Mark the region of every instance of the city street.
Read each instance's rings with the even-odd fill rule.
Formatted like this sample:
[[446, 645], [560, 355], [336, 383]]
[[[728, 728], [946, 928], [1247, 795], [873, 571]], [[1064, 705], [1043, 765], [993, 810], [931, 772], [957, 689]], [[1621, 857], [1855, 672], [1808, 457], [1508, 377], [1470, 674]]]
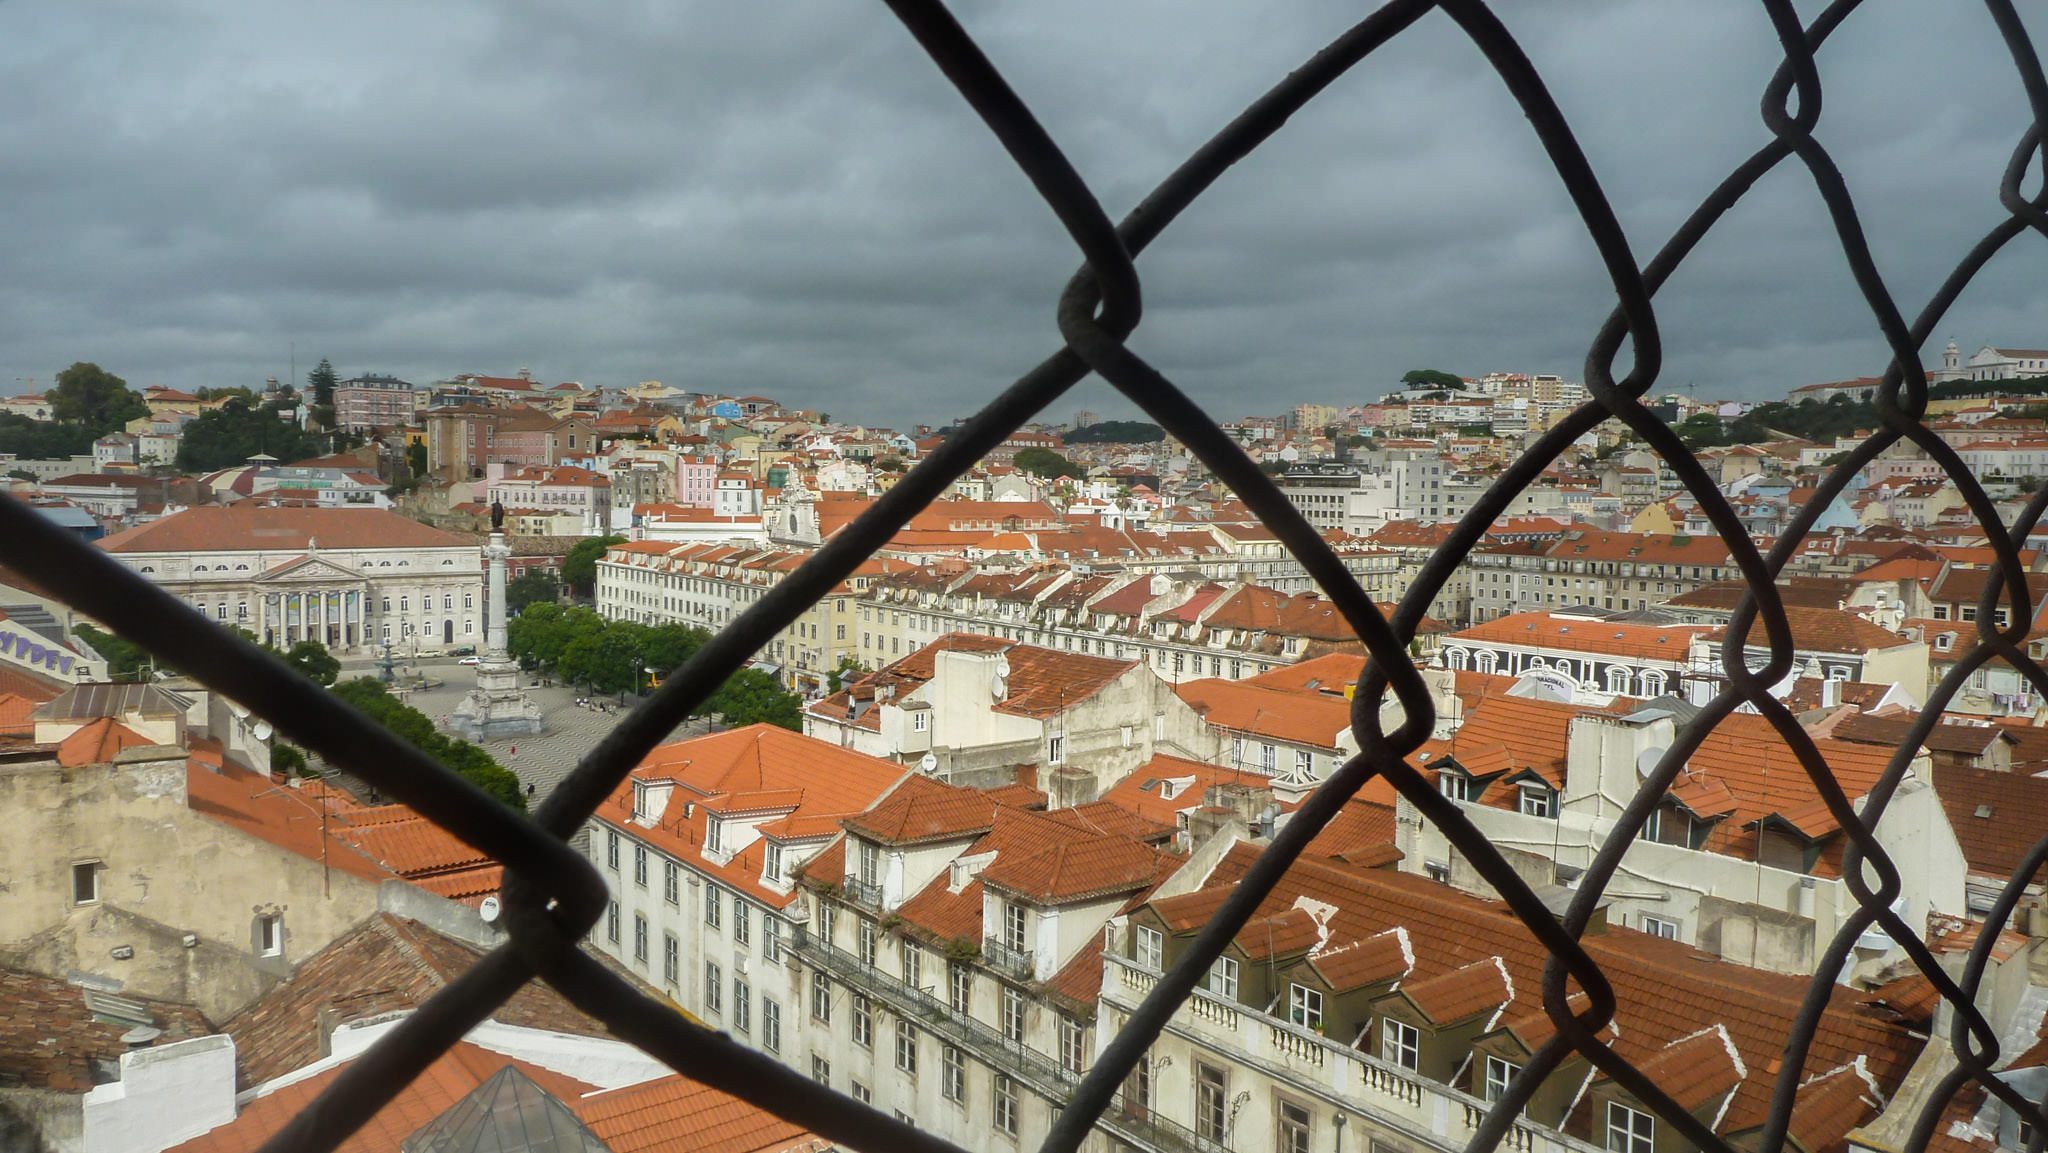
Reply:
[[[596, 745], [626, 711], [616, 694], [595, 700], [593, 704], [610, 704], [619, 710], [612, 714], [574, 704], [582, 689], [555, 685], [527, 688], [528, 695], [541, 706], [549, 730], [539, 735], [490, 739], [482, 743], [500, 763], [512, 770], [522, 783], [534, 787], [529, 803], [536, 806], [574, 767], [583, 754]], [[404, 701], [442, 726], [460, 699], [474, 686], [474, 667], [461, 665], [454, 656], [400, 663], [396, 672], [403, 677], [416, 670], [441, 683], [438, 687], [402, 694]], [[345, 658], [340, 679], [380, 675], [375, 658]], [[708, 732], [708, 721], [692, 717], [668, 739], [675, 740]]]

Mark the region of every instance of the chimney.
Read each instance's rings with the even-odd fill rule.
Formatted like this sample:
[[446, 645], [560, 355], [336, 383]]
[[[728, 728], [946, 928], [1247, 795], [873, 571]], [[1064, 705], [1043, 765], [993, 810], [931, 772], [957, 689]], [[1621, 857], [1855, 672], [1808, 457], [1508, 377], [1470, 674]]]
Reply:
[[1831, 678], [1823, 680], [1820, 692], [1820, 702], [1822, 708], [1831, 708], [1841, 704], [1841, 682]]

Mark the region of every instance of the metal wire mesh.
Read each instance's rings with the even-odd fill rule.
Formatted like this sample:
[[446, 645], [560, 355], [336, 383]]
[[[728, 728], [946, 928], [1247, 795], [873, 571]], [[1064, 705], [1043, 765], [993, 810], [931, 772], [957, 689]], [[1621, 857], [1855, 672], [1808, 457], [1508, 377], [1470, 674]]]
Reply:
[[[1903, 946], [1953, 1010], [1955, 1064], [1921, 1110], [1909, 1147], [1923, 1148], [1954, 1093], [1976, 1083], [2048, 1134], [2048, 1113], [1989, 1073], [2000, 1053], [1994, 1028], [1973, 1006], [1997, 932], [1983, 931], [1956, 982], [1891, 906], [1901, 877], [1872, 834], [1918, 747], [1973, 672], [2003, 659], [2048, 696], [2048, 674], [2023, 649], [2034, 616], [2017, 550], [2048, 505], [2044, 489], [2009, 527], [1956, 452], [1923, 423], [1928, 386], [1917, 351], [1961, 291], [1993, 255], [2029, 228], [2048, 237], [2048, 191], [2021, 192], [2048, 125], [2048, 80], [2010, 0], [1984, 0], [2022, 81], [2033, 115], [1997, 190], [2004, 211], [1909, 324], [1874, 266], [1847, 185], [1813, 132], [1823, 104], [1815, 51], [1860, 5], [1839, 0], [1802, 27], [1789, 0], [1761, 0], [1785, 53], [1761, 103], [1769, 140], [1716, 187], [1646, 264], [1639, 264], [1568, 124], [1514, 38], [1482, 0], [1393, 0], [1351, 28], [1247, 108], [1115, 225], [1036, 119], [938, 0], [888, 0], [896, 15], [1008, 151], [1070, 233], [1084, 261], [1057, 303], [1061, 347], [995, 398], [844, 531], [718, 635], [598, 744], [530, 819], [504, 809], [421, 753], [16, 501], [0, 500], [5, 560], [83, 610], [249, 707], [291, 738], [413, 807], [505, 865], [504, 945], [384, 1037], [264, 1147], [268, 1150], [332, 1150], [459, 1038], [536, 975], [621, 1036], [684, 1073], [856, 1148], [949, 1151], [951, 1144], [817, 1085], [776, 1061], [677, 1016], [577, 949], [608, 901], [603, 879], [566, 842], [642, 758], [721, 682], [1014, 430], [1093, 371], [1146, 411], [1244, 499], [1316, 580], [1372, 654], [1354, 701], [1353, 724], [1360, 750], [1308, 799], [1074, 1089], [1042, 1148], [1057, 1153], [1075, 1150], [1163, 1025], [1312, 837], [1369, 778], [1383, 775], [1448, 837], [1551, 953], [1543, 994], [1557, 1031], [1515, 1078], [1472, 1137], [1472, 1150], [1493, 1149], [1543, 1079], [1577, 1051], [1700, 1148], [1726, 1153], [1729, 1145], [1597, 1037], [1616, 1009], [1612, 987], [1578, 942], [1625, 851], [1692, 752], [1737, 706], [1751, 705], [1781, 734], [1850, 841], [1841, 872], [1859, 907], [1829, 943], [1788, 1039], [1759, 1149], [1780, 1149], [1831, 982], [1859, 934], [1879, 926]], [[1141, 281], [1133, 261], [1197, 196], [1345, 72], [1438, 8], [1477, 46], [1525, 113], [1601, 253], [1617, 303], [1592, 343], [1584, 371], [1591, 397], [1507, 467], [1420, 573], [1390, 619], [1378, 611], [1308, 523], [1205, 412], [1123, 343], [1141, 321]], [[1748, 586], [1720, 650], [1725, 686], [1662, 756], [1583, 875], [1566, 914], [1554, 917], [1464, 815], [1404, 760], [1432, 729], [1431, 696], [1406, 652], [1424, 610], [1509, 501], [1578, 437], [1609, 417], [1624, 422], [1665, 461], [1725, 541]], [[1658, 378], [1661, 352], [1653, 294], [1717, 222], [1767, 172], [1796, 157], [1829, 211], [1841, 250], [1893, 355], [1875, 397], [1884, 428], [1839, 462], [1767, 553], [1759, 551], [1729, 503], [1673, 431], [1639, 402]], [[1864, 465], [1901, 439], [1925, 451], [1958, 489], [1998, 559], [1978, 610], [1976, 645], [1959, 656], [1858, 814], [1808, 735], [1768, 689], [1792, 668], [1794, 647], [1774, 579], [1819, 516]], [[2046, 836], [2021, 861], [1987, 919], [2002, 928], [2048, 856]], [[1749, 634], [1761, 623], [1770, 657], [1758, 668], [1744, 662]], [[1380, 703], [1391, 692], [1405, 710], [1395, 733], [1381, 731]], [[1617, 381], [1613, 364], [1627, 337], [1634, 366]], [[1570, 1012], [1567, 981], [1589, 994], [1582, 1013]], [[1995, 628], [1999, 604], [2017, 608]]]

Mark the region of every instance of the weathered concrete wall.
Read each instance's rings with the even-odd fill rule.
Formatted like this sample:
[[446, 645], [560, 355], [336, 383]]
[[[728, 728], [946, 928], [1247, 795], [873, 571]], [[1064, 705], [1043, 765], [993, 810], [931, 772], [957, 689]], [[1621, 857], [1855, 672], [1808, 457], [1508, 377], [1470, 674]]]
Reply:
[[[0, 767], [0, 955], [33, 947], [48, 960], [33, 967], [60, 973], [72, 968], [120, 982], [129, 993], [195, 1002], [217, 1020], [238, 1007], [249, 988], [227, 964], [185, 957], [184, 933], [194, 933], [203, 945], [243, 955], [251, 968], [284, 972], [377, 909], [377, 884], [260, 839], [188, 807], [184, 754], [135, 748], [111, 764], [65, 768], [50, 762]], [[283, 949], [276, 958], [258, 958], [256, 917], [267, 914], [282, 916]], [[73, 864], [97, 861], [98, 901], [73, 904]], [[125, 944], [134, 955], [117, 960], [112, 951]], [[274, 787], [253, 778], [245, 786], [253, 790]]]

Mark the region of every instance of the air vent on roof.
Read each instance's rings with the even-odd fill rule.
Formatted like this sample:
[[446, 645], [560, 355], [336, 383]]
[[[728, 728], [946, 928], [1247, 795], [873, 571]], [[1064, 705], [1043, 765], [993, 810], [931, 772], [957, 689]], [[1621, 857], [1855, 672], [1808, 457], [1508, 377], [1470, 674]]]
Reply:
[[1974, 816], [1978, 818], [1989, 818], [1993, 816], [1993, 807], [1988, 804], [1981, 804], [1974, 810]]

